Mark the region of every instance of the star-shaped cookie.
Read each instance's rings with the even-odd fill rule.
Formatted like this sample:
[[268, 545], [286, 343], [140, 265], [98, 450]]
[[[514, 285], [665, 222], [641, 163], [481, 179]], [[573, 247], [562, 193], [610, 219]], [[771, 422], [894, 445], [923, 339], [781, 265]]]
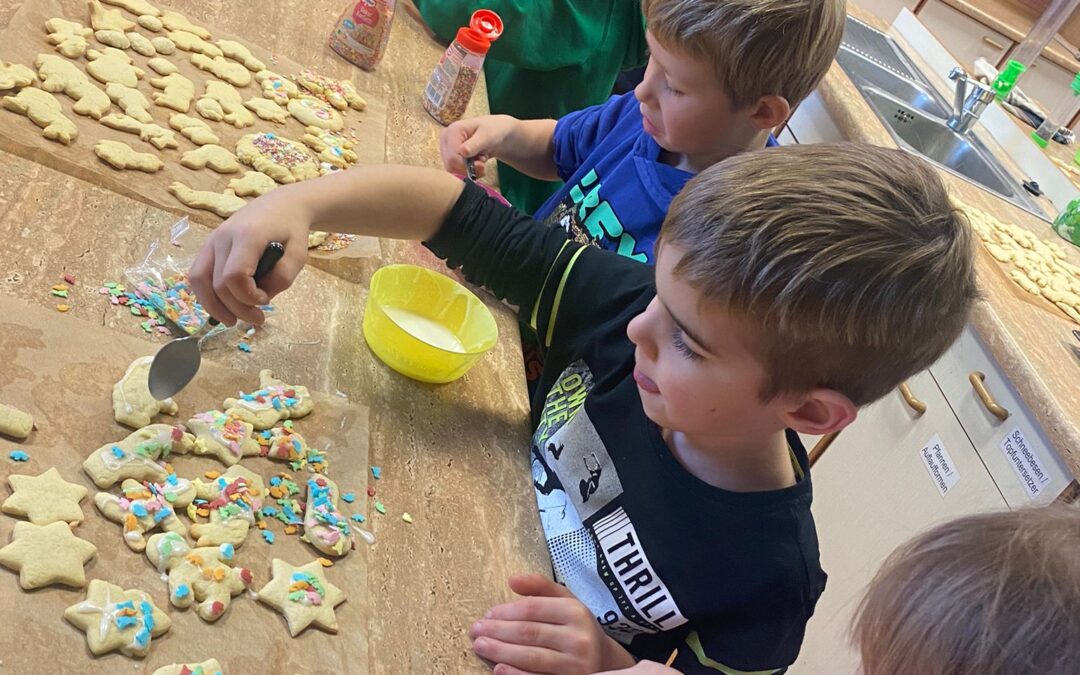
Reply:
[[95, 554], [97, 549], [94, 545], [75, 536], [68, 525], [60, 521], [41, 526], [26, 522], [17, 522], [15, 526], [11, 543], [0, 549], [0, 564], [20, 573], [19, 581], [22, 588], [28, 590], [56, 583], [81, 588], [87, 584], [83, 567]]
[[89, 584], [85, 600], [67, 608], [64, 615], [69, 622], [86, 632], [88, 647], [96, 657], [117, 650], [130, 657], [143, 657], [149, 652], [152, 638], [164, 634], [171, 626], [170, 618], [153, 604], [152, 598], [141, 590], [127, 590], [99, 579], [92, 579]]
[[223, 675], [223, 669], [219, 662], [215, 659], [210, 659], [203, 662], [186, 664], [175, 664], [164, 666], [154, 671], [151, 675]]
[[12, 515], [25, 517], [31, 522], [38, 525], [45, 525], [55, 522], [65, 522], [75, 525], [85, 519], [79, 503], [87, 496], [87, 488], [63, 480], [55, 466], [38, 476], [20, 475], [10, 475], [8, 479], [13, 489], [14, 493], [0, 505], [0, 511]]
[[345, 593], [327, 580], [322, 564], [317, 560], [301, 566], [294, 566], [280, 559], [272, 559], [272, 580], [258, 591], [258, 600], [278, 610], [285, 616], [291, 636], [296, 636], [312, 624], [329, 632], [336, 633], [338, 629], [334, 607], [346, 600]]

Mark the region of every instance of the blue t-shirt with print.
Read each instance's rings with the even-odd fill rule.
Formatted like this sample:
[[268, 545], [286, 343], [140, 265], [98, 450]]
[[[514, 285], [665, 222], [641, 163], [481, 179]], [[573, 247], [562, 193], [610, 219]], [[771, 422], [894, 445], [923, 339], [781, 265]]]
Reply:
[[[558, 173], [565, 185], [533, 214], [536, 219], [562, 227], [571, 239], [584, 243], [590, 243], [642, 262], [654, 263], [654, 246], [662, 223], [672, 199], [694, 174], [660, 162], [662, 148], [644, 131], [638, 101], [632, 92], [610, 98], [606, 103], [566, 115], [558, 121], [554, 134], [554, 159]], [[770, 136], [769, 145], [777, 144]]]

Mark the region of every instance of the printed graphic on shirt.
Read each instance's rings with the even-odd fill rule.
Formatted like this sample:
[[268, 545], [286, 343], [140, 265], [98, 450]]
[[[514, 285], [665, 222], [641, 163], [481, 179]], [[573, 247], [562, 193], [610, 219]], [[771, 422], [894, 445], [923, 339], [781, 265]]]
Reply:
[[668, 589], [651, 564], [633, 524], [620, 503], [624, 491], [612, 459], [583, 405], [593, 385], [592, 371], [580, 360], [565, 370], [547, 396], [532, 448], [532, 472], [540, 514], [557, 580], [566, 585], [592, 612], [611, 637], [628, 644], [636, 635], [673, 629], [687, 622]]
[[547, 222], [556, 224], [566, 230], [570, 238], [579, 243], [588, 244], [615, 251], [620, 255], [642, 262], [650, 262], [651, 252], [638, 251], [636, 238], [624, 229], [623, 225], [608, 200], [601, 198], [602, 182], [595, 170], [590, 170], [579, 183], [571, 187], [566, 197], [556, 206]]

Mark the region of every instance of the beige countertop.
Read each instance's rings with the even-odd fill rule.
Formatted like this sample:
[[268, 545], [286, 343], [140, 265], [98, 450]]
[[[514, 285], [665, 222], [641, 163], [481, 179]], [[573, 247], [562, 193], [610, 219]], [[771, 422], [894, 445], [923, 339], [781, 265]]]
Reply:
[[[973, 324], [1056, 448], [1075, 477], [1080, 475], [1080, 378], [1080, 343], [1071, 332], [1078, 327], [1063, 316], [1054, 314], [1020, 298], [1005, 275], [992, 268], [988, 256], [978, 257], [978, 274], [985, 299], [977, 304], [973, 317]], [[853, 84], [835, 62], [818, 90], [832, 118], [848, 139], [886, 147], [897, 147], [892, 138]], [[962, 202], [1027, 229], [1046, 240], [1057, 237], [1046, 222], [947, 172], [940, 171], [941, 176], [952, 194]], [[882, 24], [864, 11], [851, 6], [850, 13], [861, 20], [884, 29]], [[1080, 250], [1068, 247], [1071, 262], [1080, 263]]]

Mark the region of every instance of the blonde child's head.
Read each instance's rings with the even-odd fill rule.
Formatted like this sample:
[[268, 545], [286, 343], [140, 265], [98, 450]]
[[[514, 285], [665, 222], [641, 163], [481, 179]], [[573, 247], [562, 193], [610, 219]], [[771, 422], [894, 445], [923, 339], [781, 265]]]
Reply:
[[852, 635], [860, 650], [864, 675], [1005, 675], [1043, 675], [1076, 672], [1080, 658], [1080, 508], [1056, 504], [1050, 507], [975, 515], [943, 524], [913, 539], [893, 553], [879, 571], [857, 611]]

